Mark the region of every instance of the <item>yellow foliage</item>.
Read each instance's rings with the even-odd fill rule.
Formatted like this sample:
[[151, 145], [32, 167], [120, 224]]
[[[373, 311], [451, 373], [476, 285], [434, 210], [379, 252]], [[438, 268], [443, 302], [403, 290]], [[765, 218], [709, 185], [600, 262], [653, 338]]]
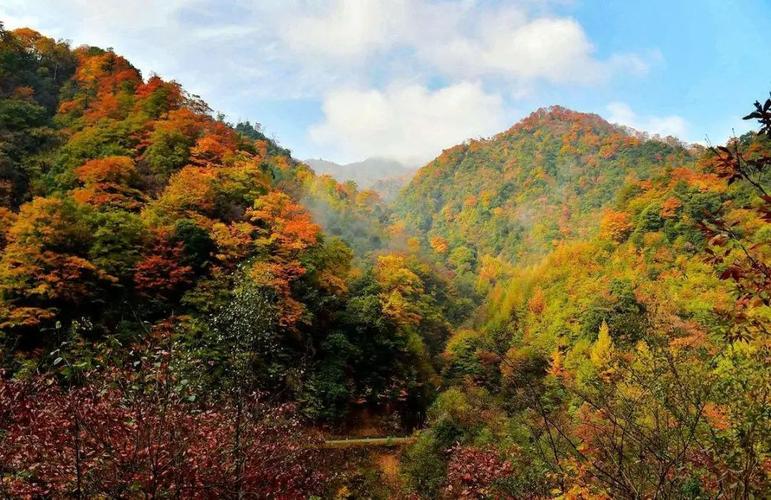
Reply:
[[604, 320], [599, 330], [598, 337], [590, 351], [590, 358], [593, 364], [597, 368], [604, 368], [608, 367], [611, 361], [614, 350], [614, 347], [612, 339], [609, 333], [609, 329], [607, 324]]
[[567, 372], [565, 369], [563, 356], [560, 350], [556, 349], [552, 354], [551, 360], [548, 372], [552, 376], [560, 378], [567, 376]]
[[409, 268], [406, 258], [402, 255], [396, 254], [387, 254], [378, 257], [374, 270], [375, 278], [382, 289], [380, 298], [384, 313], [401, 325], [415, 325], [422, 319], [418, 311], [416, 302], [419, 295], [423, 294], [424, 288], [422, 279]]

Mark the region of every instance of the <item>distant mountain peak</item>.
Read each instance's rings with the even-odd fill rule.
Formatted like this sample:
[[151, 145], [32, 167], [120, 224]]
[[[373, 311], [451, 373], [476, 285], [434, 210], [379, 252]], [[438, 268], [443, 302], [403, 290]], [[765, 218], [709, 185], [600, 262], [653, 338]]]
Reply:
[[370, 157], [361, 161], [344, 164], [322, 159], [309, 159], [305, 161], [316, 173], [331, 175], [339, 181], [354, 181], [360, 188], [367, 189], [377, 185], [382, 181], [394, 179], [401, 179], [406, 177], [405, 183], [415, 170], [396, 160], [380, 157]]

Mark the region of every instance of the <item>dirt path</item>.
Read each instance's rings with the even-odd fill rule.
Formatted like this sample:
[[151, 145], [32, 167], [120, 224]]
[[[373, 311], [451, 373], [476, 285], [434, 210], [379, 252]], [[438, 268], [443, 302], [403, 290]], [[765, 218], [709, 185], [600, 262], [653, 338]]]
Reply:
[[341, 448], [364, 447], [398, 447], [414, 443], [416, 439], [415, 437], [386, 437], [384, 438], [367, 438], [345, 439], [339, 439], [325, 440], [322, 446], [324, 448]]

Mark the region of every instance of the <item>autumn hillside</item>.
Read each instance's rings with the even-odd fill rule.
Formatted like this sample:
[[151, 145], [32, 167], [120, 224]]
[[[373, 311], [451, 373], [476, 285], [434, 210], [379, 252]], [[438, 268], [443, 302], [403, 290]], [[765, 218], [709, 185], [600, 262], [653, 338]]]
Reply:
[[[391, 415], [398, 429], [418, 423], [438, 384], [438, 356], [451, 327], [448, 318], [462, 314], [448, 282], [414, 254], [388, 252], [387, 211], [377, 195], [314, 173], [249, 123], [229, 124], [176, 83], [143, 74], [113, 51], [87, 46], [74, 48], [28, 29], [0, 32], [0, 381], [0, 435], [0, 486], [14, 495], [122, 495], [120, 478], [128, 469], [136, 472], [134, 487], [183, 492], [207, 485], [226, 497], [234, 491], [288, 495], [322, 491], [326, 473], [310, 469], [313, 440], [295, 422], [339, 425], [350, 412], [364, 408]], [[158, 463], [150, 467], [149, 450], [162, 450], [175, 464], [174, 475], [158, 477]], [[88, 440], [77, 431], [60, 435], [49, 426], [94, 429]], [[47, 446], [62, 453], [45, 460], [43, 472], [33, 472]], [[84, 445], [84, 459], [71, 468], [71, 451]]]
[[448, 149], [422, 169], [396, 202], [396, 210], [413, 227], [423, 232], [438, 245], [447, 244], [446, 252], [474, 267], [480, 255], [501, 255], [516, 260], [543, 254], [557, 241], [590, 235], [597, 227], [590, 222], [596, 219], [600, 209], [612, 204], [620, 194], [623, 184], [636, 180], [645, 180], [665, 170], [693, 165], [700, 148], [679, 143], [676, 139], [650, 138], [634, 131], [610, 124], [597, 115], [580, 113], [556, 106], [536, 111], [506, 131], [486, 140], [472, 140]]
[[609, 124], [600, 117], [555, 107], [539, 110], [505, 132], [487, 140], [472, 140], [448, 149], [419, 171], [393, 207], [407, 229], [414, 231], [428, 254], [451, 269], [456, 287], [480, 305], [445, 344], [442, 373], [445, 386], [429, 412], [428, 426], [406, 456], [413, 486], [434, 495], [529, 498], [669, 498], [746, 497], [769, 488], [768, 342], [771, 319], [771, 201], [769, 190], [771, 155], [771, 100], [757, 102], [745, 119], [757, 121], [758, 129], [715, 149], [684, 145], [673, 139], [653, 138]]

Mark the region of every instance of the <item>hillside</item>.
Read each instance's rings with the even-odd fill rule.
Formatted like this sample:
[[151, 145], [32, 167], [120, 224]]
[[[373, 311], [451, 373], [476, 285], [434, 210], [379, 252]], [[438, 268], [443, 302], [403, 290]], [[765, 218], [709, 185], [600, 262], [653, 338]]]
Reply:
[[[338, 426], [354, 411], [382, 412], [396, 430], [418, 423], [438, 385], [438, 357], [453, 318], [462, 314], [449, 283], [416, 253], [388, 251], [387, 212], [377, 195], [317, 174], [246, 122], [233, 125], [216, 116], [200, 98], [188, 94], [180, 84], [154, 76], [145, 79], [129, 61], [110, 50], [87, 46], [72, 48], [29, 29], [5, 31], [0, 24], [0, 422], [0, 490], [13, 496], [124, 496], [127, 488], [171, 492], [209, 491], [227, 498], [236, 490], [248, 496], [303, 496], [323, 493], [330, 471], [316, 469], [318, 433], [307, 424]], [[156, 477], [158, 468], [173, 468], [173, 474]], [[166, 458], [152, 464], [150, 450]]]
[[744, 119], [758, 119], [761, 128], [716, 149], [688, 148], [675, 142], [649, 139], [611, 125], [597, 116], [556, 108], [537, 111], [511, 129], [486, 141], [472, 141], [449, 149], [419, 172], [397, 200], [395, 210], [437, 261], [448, 263], [458, 287], [481, 304], [470, 320], [456, 328], [443, 353], [444, 390], [431, 408], [427, 428], [404, 458], [413, 485], [428, 495], [539, 498], [565, 492], [565, 498], [702, 498], [725, 492], [734, 497], [768, 489], [768, 475], [750, 463], [768, 454], [768, 418], [762, 415], [769, 393], [763, 388], [770, 372], [767, 351], [771, 320], [771, 197], [771, 99]]
[[545, 254], [557, 241], [590, 235], [599, 210], [615, 201], [623, 184], [632, 179], [645, 180], [665, 168], [692, 165], [698, 151], [671, 140], [650, 139], [610, 124], [598, 116], [576, 112], [559, 107], [538, 110], [508, 130], [487, 140], [474, 140], [448, 149], [420, 170], [395, 202], [395, 210], [410, 227], [424, 234], [448, 255], [456, 254], [474, 268], [483, 255], [501, 256], [513, 260]]

